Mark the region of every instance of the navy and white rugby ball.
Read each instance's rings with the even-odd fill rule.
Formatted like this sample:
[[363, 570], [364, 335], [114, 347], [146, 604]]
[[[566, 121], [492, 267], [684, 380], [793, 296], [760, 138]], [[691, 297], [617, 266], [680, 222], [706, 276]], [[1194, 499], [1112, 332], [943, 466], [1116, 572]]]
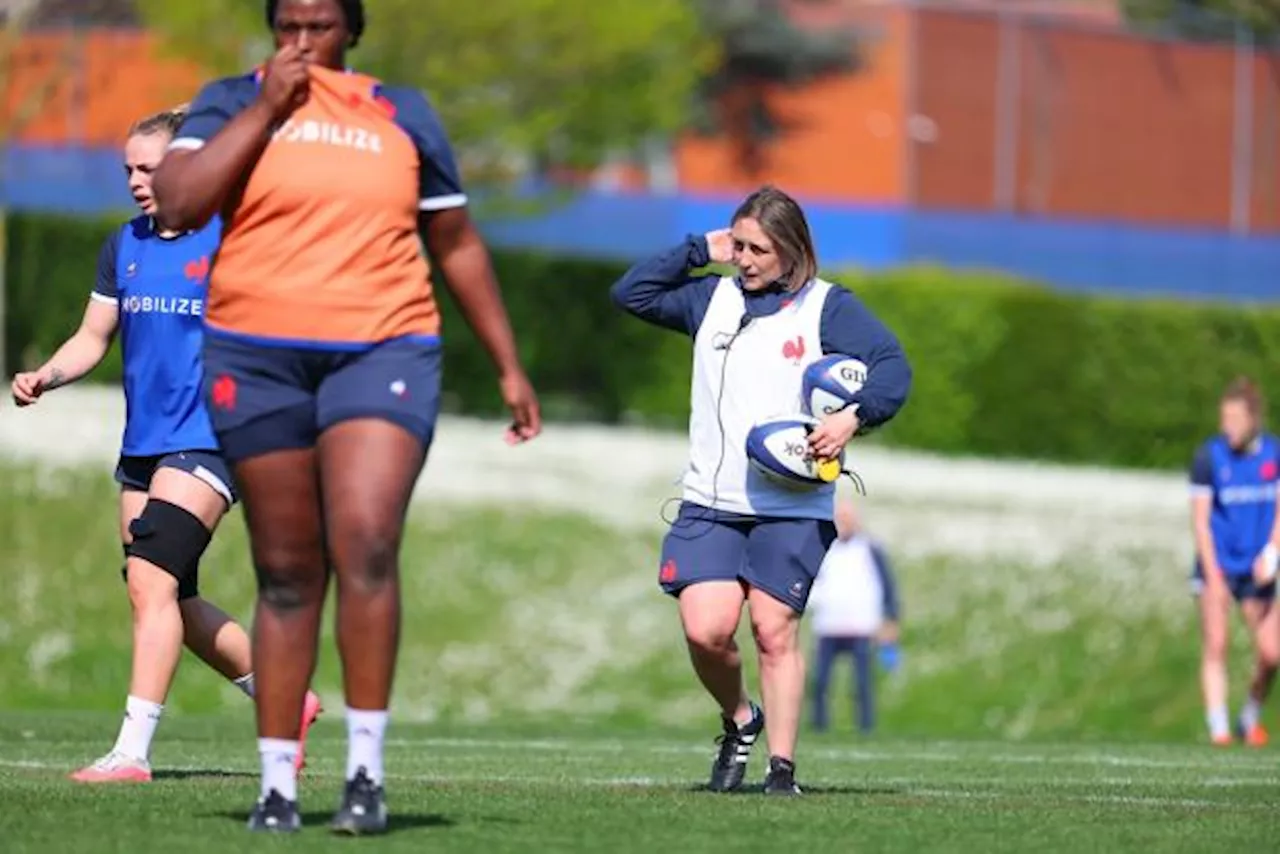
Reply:
[[821, 418], [846, 407], [852, 400], [853, 395], [862, 389], [867, 377], [867, 366], [861, 360], [841, 354], [832, 354], [815, 361], [805, 369], [802, 381], [802, 402], [806, 412], [816, 417]]
[[817, 419], [802, 415], [768, 419], [753, 426], [747, 435], [746, 452], [750, 464], [761, 474], [780, 486], [792, 489], [807, 489], [834, 482], [839, 476], [843, 467], [844, 452], [836, 459], [820, 460], [815, 458], [808, 444], [808, 435], [818, 423]]

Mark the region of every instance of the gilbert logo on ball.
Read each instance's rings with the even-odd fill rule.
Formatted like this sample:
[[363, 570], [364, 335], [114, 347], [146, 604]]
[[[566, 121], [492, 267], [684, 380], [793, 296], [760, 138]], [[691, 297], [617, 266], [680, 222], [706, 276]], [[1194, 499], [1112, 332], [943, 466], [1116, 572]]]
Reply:
[[868, 372], [866, 364], [860, 360], [843, 354], [830, 354], [810, 364], [804, 371], [802, 382], [802, 403], [807, 414], [820, 418], [840, 410], [852, 403], [854, 396], [864, 387]]

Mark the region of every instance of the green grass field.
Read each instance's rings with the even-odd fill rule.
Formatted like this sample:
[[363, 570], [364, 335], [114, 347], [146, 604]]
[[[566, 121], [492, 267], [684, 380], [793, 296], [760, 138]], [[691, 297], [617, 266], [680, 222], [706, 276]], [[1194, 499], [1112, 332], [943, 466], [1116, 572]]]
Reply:
[[[364, 846], [379, 851], [582, 851], [1027, 852], [1128, 851], [1161, 852], [1274, 852], [1280, 832], [1275, 794], [1280, 781], [1272, 756], [1256, 752], [1215, 752], [1208, 747], [1045, 744], [1018, 748], [999, 743], [890, 740], [862, 746], [843, 738], [807, 739], [801, 771], [807, 795], [799, 801], [768, 799], [756, 792], [720, 796], [700, 791], [712, 747], [708, 740], [656, 734], [601, 736], [568, 729], [524, 734], [498, 729], [464, 730], [399, 723], [389, 735], [388, 796], [394, 819], [388, 837], [363, 843], [331, 838], [323, 827], [335, 806], [343, 768], [343, 733], [337, 723], [318, 723], [300, 795], [306, 827], [297, 837], [260, 839], [242, 829], [257, 788], [250, 716], [166, 720], [155, 753], [165, 774], [146, 787], [85, 788], [64, 781], [64, 771], [102, 746], [97, 735], [114, 727], [114, 715], [0, 715], [0, 837], [8, 854], [79, 851], [101, 853], [176, 850], [196, 854], [248, 849], [324, 851]], [[751, 779], [758, 781], [761, 765], [754, 759]]]
[[[577, 516], [518, 509], [416, 504], [404, 548], [405, 630], [394, 712], [402, 720], [456, 724], [585, 724], [622, 730], [673, 725], [698, 731], [707, 725], [707, 703], [691, 676], [673, 607], [655, 586], [660, 527], [623, 532]], [[1180, 565], [1129, 555], [1122, 564], [1085, 560], [1069, 565], [1038, 566], [960, 558], [898, 562], [906, 613], [904, 670], [880, 681], [886, 735], [1009, 739], [1194, 740], [1201, 735], [1194, 612]], [[0, 657], [0, 709], [116, 711], [127, 680], [130, 620], [119, 568], [113, 486], [103, 473], [0, 466], [0, 536], [8, 546], [5, 573], [9, 595], [0, 602], [0, 642], [19, 653]], [[229, 516], [203, 563], [204, 594], [245, 621], [250, 617], [254, 587], [239, 513]], [[188, 657], [169, 701], [170, 714], [232, 712], [244, 697]], [[331, 706], [341, 701], [333, 638], [325, 637], [317, 687]], [[1239, 635], [1238, 684], [1246, 677], [1247, 649]], [[840, 672], [833, 696], [843, 698], [851, 678]], [[852, 720], [847, 704], [840, 702], [835, 721]]]
[[[1277, 850], [1280, 820], [1272, 803], [1280, 777], [1271, 751], [1215, 750], [1204, 745], [1196, 680], [1196, 627], [1182, 567], [1143, 552], [1046, 565], [958, 556], [898, 562], [907, 613], [904, 670], [880, 680], [882, 731], [870, 740], [849, 733], [848, 674], [834, 686], [836, 734], [801, 734], [801, 780], [812, 796], [797, 804], [692, 792], [705, 777], [717, 718], [688, 668], [673, 609], [655, 586], [658, 523], [624, 531], [574, 515], [527, 508], [416, 504], [404, 549], [405, 633], [395, 701], [390, 765], [397, 830], [378, 850], [771, 850], [781, 843], [803, 850], [878, 851]], [[0, 621], [0, 852], [222, 850], [237, 833], [256, 790], [252, 714], [246, 699], [188, 656], [171, 695], [153, 757], [160, 779], [145, 789], [78, 789], [64, 775], [111, 747], [127, 681], [130, 618], [120, 578], [113, 487], [105, 473], [0, 464], [0, 536], [7, 545]], [[331, 844], [319, 829], [336, 802], [344, 747], [340, 716], [335, 710], [319, 725], [303, 797], [310, 829], [297, 844], [316, 851]], [[253, 592], [243, 528], [234, 514], [216, 538], [204, 565], [204, 593], [244, 620], [250, 614]], [[336, 653], [326, 636], [316, 685], [330, 710], [341, 709]], [[1246, 667], [1233, 673], [1238, 698]]]

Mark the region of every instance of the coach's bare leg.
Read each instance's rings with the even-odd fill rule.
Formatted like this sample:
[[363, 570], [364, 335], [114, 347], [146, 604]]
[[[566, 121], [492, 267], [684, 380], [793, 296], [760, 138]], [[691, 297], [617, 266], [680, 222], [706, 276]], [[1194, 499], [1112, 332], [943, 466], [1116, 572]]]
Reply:
[[[167, 571], [141, 558], [129, 557], [127, 564], [127, 584], [133, 612], [133, 654], [130, 695], [158, 704], [164, 703], [180, 658], [184, 634], [182, 617], [177, 600], [178, 580]], [[178, 506], [195, 516], [212, 532], [227, 508], [224, 499], [203, 481], [178, 469], [160, 468], [153, 476], [149, 496]], [[122, 533], [128, 543], [128, 523], [145, 508], [145, 500], [140, 505], [132, 497], [122, 509], [137, 512], [127, 519], [122, 519]]]
[[800, 613], [761, 590], [753, 588], [747, 593], [753, 632], [759, 654], [761, 687], [765, 716], [769, 724], [766, 733], [770, 755], [793, 761], [804, 695], [805, 663], [799, 640]]
[[744, 602], [743, 586], [737, 581], [707, 581], [692, 584], [682, 590], [678, 597], [679, 611], [693, 667], [703, 685], [720, 706], [722, 715], [741, 725], [750, 722], [752, 715], [743, 677], [741, 653], [735, 638]]

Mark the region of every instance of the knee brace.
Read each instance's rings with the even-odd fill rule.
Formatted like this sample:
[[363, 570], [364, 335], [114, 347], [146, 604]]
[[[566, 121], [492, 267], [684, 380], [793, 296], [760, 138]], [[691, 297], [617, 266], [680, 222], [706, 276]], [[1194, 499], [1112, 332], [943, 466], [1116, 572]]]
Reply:
[[198, 563], [212, 536], [201, 520], [181, 507], [161, 499], [149, 499], [141, 514], [130, 523], [129, 530], [133, 542], [125, 548], [126, 557], [136, 557], [149, 562], [173, 576], [179, 583], [179, 600], [197, 596]]
[[[199, 596], [198, 575], [198, 563], [191, 567], [189, 572], [178, 580], [177, 601], [181, 602]], [[121, 568], [121, 578], [127, 585], [128, 575], [128, 564], [126, 559]]]

